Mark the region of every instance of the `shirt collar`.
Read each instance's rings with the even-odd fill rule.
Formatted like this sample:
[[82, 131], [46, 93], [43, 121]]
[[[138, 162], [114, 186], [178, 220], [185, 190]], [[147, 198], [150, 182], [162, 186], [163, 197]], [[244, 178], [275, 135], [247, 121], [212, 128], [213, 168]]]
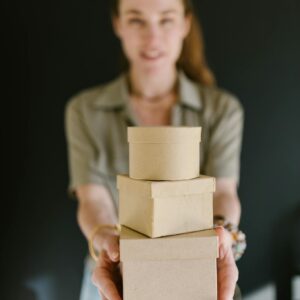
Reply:
[[[124, 73], [115, 80], [103, 87], [102, 91], [94, 101], [94, 105], [98, 108], [106, 109], [108, 110], [112, 109], [116, 109], [128, 106], [129, 96], [128, 86], [127, 84], [126, 73]], [[178, 104], [184, 105], [189, 107], [195, 110], [200, 110], [202, 107], [202, 103], [200, 91], [200, 86], [198, 83], [194, 82], [187, 77], [182, 70], [178, 71], [179, 87], [179, 99]]]
[[184, 72], [180, 70], [178, 74], [179, 78], [179, 103], [180, 103], [189, 107], [196, 110], [200, 110], [202, 107], [202, 102], [200, 90], [200, 84], [195, 82], [188, 78]]
[[127, 75], [123, 74], [113, 81], [105, 85], [101, 88], [99, 93], [95, 99], [93, 104], [97, 108], [108, 110], [112, 109], [116, 109], [124, 107], [128, 101], [129, 97], [127, 85], [126, 80], [126, 76]]

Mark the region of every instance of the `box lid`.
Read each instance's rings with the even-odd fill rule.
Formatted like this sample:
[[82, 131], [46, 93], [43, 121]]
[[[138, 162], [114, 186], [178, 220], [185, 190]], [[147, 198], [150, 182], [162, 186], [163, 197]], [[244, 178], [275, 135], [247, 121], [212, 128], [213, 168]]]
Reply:
[[139, 180], [133, 179], [126, 175], [117, 175], [117, 189], [127, 192], [132, 192], [143, 195], [148, 194], [152, 197], [157, 197], [180, 196], [193, 194], [212, 193], [216, 190], [216, 185], [215, 178], [203, 175], [200, 176], [193, 179], [186, 180], [168, 181], [159, 181]]
[[128, 142], [131, 143], [200, 143], [201, 139], [201, 127], [186, 127], [164, 126], [157, 126], [155, 127], [128, 127]]
[[121, 261], [156, 260], [177, 260], [218, 258], [218, 238], [214, 230], [206, 230], [183, 234], [153, 239], [128, 228], [122, 225], [120, 239], [120, 255]]

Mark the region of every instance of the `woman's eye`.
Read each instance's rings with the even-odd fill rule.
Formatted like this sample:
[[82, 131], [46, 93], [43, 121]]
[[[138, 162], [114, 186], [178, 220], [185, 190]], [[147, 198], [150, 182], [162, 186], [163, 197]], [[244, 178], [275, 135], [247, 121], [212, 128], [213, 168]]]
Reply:
[[130, 19], [129, 22], [129, 24], [142, 25], [143, 24], [143, 20], [139, 19]]
[[161, 24], [169, 24], [173, 22], [173, 20], [169, 18], [170, 19], [163, 19], [161, 20]]

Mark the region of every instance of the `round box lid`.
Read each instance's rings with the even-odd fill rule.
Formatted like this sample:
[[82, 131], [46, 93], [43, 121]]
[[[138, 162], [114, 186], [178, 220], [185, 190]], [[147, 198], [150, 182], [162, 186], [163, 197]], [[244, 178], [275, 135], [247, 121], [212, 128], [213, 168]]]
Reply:
[[131, 143], [200, 143], [201, 139], [201, 127], [184, 127], [162, 126], [157, 126], [155, 127], [128, 127], [128, 142]]

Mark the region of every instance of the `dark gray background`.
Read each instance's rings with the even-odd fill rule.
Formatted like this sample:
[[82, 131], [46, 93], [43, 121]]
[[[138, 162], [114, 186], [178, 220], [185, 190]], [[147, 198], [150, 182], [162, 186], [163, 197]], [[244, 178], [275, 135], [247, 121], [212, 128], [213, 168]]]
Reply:
[[[87, 248], [76, 222], [76, 202], [67, 198], [66, 190], [68, 181], [66, 149], [64, 130], [64, 107], [71, 95], [83, 88], [110, 80], [118, 74], [119, 43], [112, 33], [106, 1], [96, 0], [7, 1], [3, 2], [5, 10], [2, 28], [3, 72], [5, 76], [2, 104], [3, 151], [2, 160], [4, 180], [2, 207], [2, 247], [1, 251], [3, 279], [0, 294], [1, 299], [25, 300], [30, 299], [78, 299], [83, 261]], [[197, 2], [196, 6], [204, 28], [208, 61], [216, 75], [220, 86], [229, 90], [239, 97], [245, 109], [246, 118], [243, 143], [241, 185], [239, 191], [243, 209], [241, 227], [247, 234], [249, 246], [245, 255], [239, 263], [240, 275], [239, 284], [245, 294], [285, 274], [291, 258], [289, 239], [300, 239], [300, 234], [293, 231], [294, 221], [300, 219], [299, 172], [300, 126], [299, 114], [300, 110], [300, 20], [300, 0], [228, 1], [202, 0]], [[40, 292], [49, 295], [44, 298], [36, 297]]]

